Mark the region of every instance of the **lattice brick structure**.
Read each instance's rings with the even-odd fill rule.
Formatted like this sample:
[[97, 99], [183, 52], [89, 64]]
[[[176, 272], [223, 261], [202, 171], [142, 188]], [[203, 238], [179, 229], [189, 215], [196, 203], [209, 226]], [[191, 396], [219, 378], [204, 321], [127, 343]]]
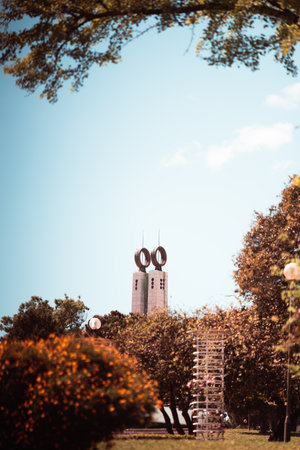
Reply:
[[197, 439], [211, 439], [215, 440], [224, 439], [224, 352], [226, 333], [222, 330], [194, 330], [190, 332], [193, 334], [194, 360], [194, 367], [193, 380], [194, 392], [192, 406], [192, 412], [194, 431]]

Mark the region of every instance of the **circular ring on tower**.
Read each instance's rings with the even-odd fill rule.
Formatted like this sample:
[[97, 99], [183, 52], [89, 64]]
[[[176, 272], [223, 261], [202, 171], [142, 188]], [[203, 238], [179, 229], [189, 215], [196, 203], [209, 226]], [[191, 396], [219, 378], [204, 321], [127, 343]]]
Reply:
[[[163, 266], [166, 264], [167, 260], [167, 255], [166, 251], [162, 246], [158, 246], [151, 252], [151, 256], [152, 262], [155, 267], [156, 270], [162, 270], [162, 266]], [[160, 257], [158, 259], [157, 254], [158, 252], [160, 255]]]
[[[143, 249], [138, 249], [135, 253], [135, 262], [140, 271], [145, 272], [147, 267], [150, 265], [151, 259], [149, 251], [145, 248], [141, 248]], [[144, 262], [142, 259], [142, 255], [144, 255]]]

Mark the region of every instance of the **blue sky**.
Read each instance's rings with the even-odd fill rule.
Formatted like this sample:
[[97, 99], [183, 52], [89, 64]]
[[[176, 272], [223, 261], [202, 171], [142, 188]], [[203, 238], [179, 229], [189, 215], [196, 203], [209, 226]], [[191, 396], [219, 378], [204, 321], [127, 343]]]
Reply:
[[121, 64], [92, 70], [80, 92], [71, 94], [66, 86], [60, 93], [58, 104], [50, 105], [37, 94], [29, 96], [14, 85], [12, 78], [0, 74], [1, 130], [0, 154], [1, 236], [1, 290], [0, 315], [13, 315], [20, 303], [35, 295], [48, 299], [63, 298], [65, 293], [74, 298], [80, 295], [92, 314], [103, 314], [115, 309], [127, 314], [131, 307], [131, 286], [135, 249], [141, 246], [143, 231], [145, 245], [150, 251], [157, 245], [159, 228], [161, 244], [167, 249], [168, 261], [165, 267], [169, 274], [169, 307], [190, 312], [203, 305], [226, 305], [233, 299], [234, 285], [232, 280], [233, 258], [241, 249], [243, 236], [250, 228], [256, 210], [264, 212], [275, 203], [289, 176], [299, 172], [299, 161], [300, 117], [300, 80], [287, 75], [283, 68], [268, 57], [256, 73], [244, 68], [212, 68], [194, 55], [193, 49], [186, 53], [190, 38], [189, 31], [173, 29], [161, 34], [150, 33], [125, 47]]

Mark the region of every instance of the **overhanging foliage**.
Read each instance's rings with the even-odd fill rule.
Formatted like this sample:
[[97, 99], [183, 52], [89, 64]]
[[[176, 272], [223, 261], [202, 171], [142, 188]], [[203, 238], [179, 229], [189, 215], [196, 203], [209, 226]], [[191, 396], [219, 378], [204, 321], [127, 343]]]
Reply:
[[235, 63], [243, 64], [254, 70], [258, 68], [261, 57], [270, 52], [274, 54], [276, 60], [283, 64], [288, 72], [295, 74], [296, 70], [293, 60], [293, 55], [300, 36], [300, 5], [298, 0], [53, 0], [28, 1], [19, 0], [2, 0], [0, 8], [0, 63], [4, 68], [5, 73], [12, 75], [20, 87], [31, 92], [42, 86], [42, 94], [51, 102], [57, 101], [57, 92], [66, 80], [70, 80], [74, 91], [79, 89], [93, 64], [101, 66], [120, 61], [122, 48], [130, 41], [151, 28], [161, 32], [173, 26], [190, 27], [198, 42], [197, 53], [201, 54], [208, 64], [230, 66]]

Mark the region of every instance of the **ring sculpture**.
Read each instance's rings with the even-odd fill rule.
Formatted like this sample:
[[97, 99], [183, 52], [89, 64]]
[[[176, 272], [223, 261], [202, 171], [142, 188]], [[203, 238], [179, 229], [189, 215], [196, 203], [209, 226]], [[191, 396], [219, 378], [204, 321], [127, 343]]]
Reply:
[[[150, 254], [148, 250], [145, 248], [140, 249], [135, 252], [135, 262], [140, 271], [145, 272], [147, 268], [150, 264], [151, 259], [155, 268], [155, 270], [162, 270], [162, 266], [166, 265], [167, 259], [167, 255], [166, 250], [161, 246], [157, 246], [151, 253], [151, 257], [150, 259]], [[141, 256], [143, 254], [145, 259], [144, 263], [141, 259]]]
[[[150, 262], [151, 260], [149, 251], [145, 248], [144, 248], [137, 250], [135, 253], [135, 262], [140, 271], [145, 272], [146, 272], [146, 268], [150, 265]], [[144, 263], [141, 259], [141, 256], [143, 254], [145, 259]]]
[[[162, 246], [158, 246], [151, 252], [151, 256], [152, 262], [155, 267], [155, 270], [162, 270], [162, 265], [163, 267], [166, 263], [167, 259], [167, 255], [165, 250]], [[160, 259], [157, 255], [158, 252], [160, 255]]]

